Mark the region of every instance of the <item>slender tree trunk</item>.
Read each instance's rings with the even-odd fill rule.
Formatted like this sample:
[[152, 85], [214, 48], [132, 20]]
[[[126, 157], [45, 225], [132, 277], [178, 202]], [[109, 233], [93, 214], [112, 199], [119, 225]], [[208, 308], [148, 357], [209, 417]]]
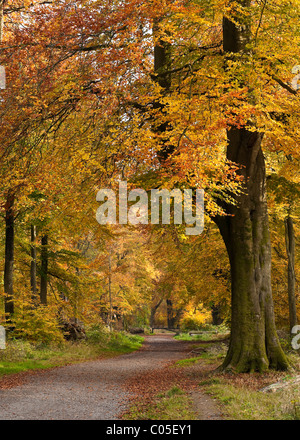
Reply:
[[42, 247], [41, 250], [41, 273], [40, 294], [40, 298], [41, 304], [46, 305], [47, 305], [47, 292], [48, 270], [48, 237], [46, 234], [42, 237], [41, 242]]
[[112, 321], [113, 317], [112, 302], [112, 292], [111, 285], [112, 281], [111, 264], [111, 248], [109, 249], [109, 253], [108, 260], [109, 264], [108, 283], [109, 302], [110, 307], [109, 318], [109, 324], [110, 332], [112, 332]]
[[3, 35], [4, 16], [4, 6], [5, 0], [0, 0], [0, 43], [2, 43]]
[[180, 327], [179, 326], [179, 322], [183, 312], [182, 308], [178, 309], [175, 312], [173, 305], [173, 301], [170, 299], [166, 299], [167, 309], [167, 318], [168, 328], [172, 329]]
[[[6, 229], [5, 234], [5, 256], [4, 279], [4, 291], [8, 297], [5, 297], [5, 311], [7, 323], [11, 321], [11, 317], [14, 313], [13, 292], [13, 282], [14, 260], [14, 206], [15, 196], [13, 192], [9, 191], [7, 198], [5, 209], [5, 225]], [[0, 0], [0, 44], [2, 43], [3, 35], [4, 7], [5, 0]]]
[[167, 309], [167, 327], [170, 328], [174, 328], [174, 318], [173, 307], [173, 303], [171, 299], [166, 299]]
[[223, 321], [220, 314], [220, 306], [215, 304], [213, 304], [212, 307], [212, 312], [211, 310], [212, 316], [212, 324], [215, 325], [220, 325]]
[[37, 273], [37, 262], [36, 241], [36, 227], [35, 225], [31, 225], [31, 245], [30, 249], [31, 257], [30, 276], [30, 280], [32, 296], [33, 301], [36, 302], [37, 298], [37, 277], [36, 279]]
[[150, 327], [152, 328], [154, 327], [154, 323], [155, 315], [157, 311], [163, 300], [162, 298], [161, 298], [158, 303], [157, 303], [153, 306], [151, 308], [149, 323]]
[[295, 239], [293, 223], [292, 217], [288, 216], [285, 220], [285, 232], [286, 248], [288, 259], [288, 294], [289, 310], [289, 314], [290, 330], [297, 324], [297, 313], [295, 291]]
[[[228, 206], [227, 210], [230, 216], [218, 219], [217, 223], [226, 245], [229, 257], [231, 270], [232, 294], [232, 308], [231, 333], [229, 349], [222, 367], [224, 369], [232, 369], [239, 372], [265, 371], [269, 368], [284, 369], [288, 368], [288, 363], [280, 345], [276, 330], [271, 287], [271, 249], [266, 196], [266, 178], [264, 156], [261, 148], [262, 134], [254, 130], [233, 127], [227, 131], [228, 142], [227, 159], [241, 166], [240, 171], [244, 178], [245, 186], [244, 193], [237, 198], [237, 206]], [[230, 58], [234, 53], [238, 53], [240, 57], [246, 57], [249, 50], [250, 36], [249, 9], [251, 4], [250, 0], [241, 0], [236, 3], [232, 1], [232, 6], [237, 3], [243, 10], [245, 6], [248, 10], [241, 22], [239, 17], [243, 14], [237, 15], [232, 21], [224, 17], [223, 26], [223, 42], [224, 50]]]
[[14, 307], [13, 296], [14, 292], [13, 285], [14, 259], [14, 201], [15, 197], [13, 193], [9, 192], [6, 203], [5, 210], [5, 255], [4, 280], [4, 291], [7, 296], [5, 298], [5, 311], [7, 322], [10, 322], [12, 316], [14, 312]]

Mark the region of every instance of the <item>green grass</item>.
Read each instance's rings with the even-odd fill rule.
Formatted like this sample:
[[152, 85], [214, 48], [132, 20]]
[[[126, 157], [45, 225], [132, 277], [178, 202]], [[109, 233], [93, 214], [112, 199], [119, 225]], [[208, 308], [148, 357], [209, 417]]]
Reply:
[[[293, 385], [285, 389], [279, 390], [273, 393], [264, 393], [258, 390], [263, 387], [263, 380], [261, 387], [259, 379], [255, 375], [247, 374], [234, 375], [230, 377], [223, 375], [213, 369], [206, 378], [199, 382], [199, 391], [207, 393], [218, 400], [225, 419], [236, 420], [300, 420], [300, 386]], [[193, 357], [178, 361], [176, 364], [182, 367], [191, 367], [198, 363], [205, 370], [208, 363], [214, 364], [216, 367], [219, 365], [227, 350], [226, 344], [218, 343], [205, 344], [198, 344], [198, 348], [202, 351]], [[281, 378], [281, 380], [286, 381], [295, 377], [299, 371], [299, 356], [293, 353], [288, 353], [289, 359], [295, 369]], [[274, 383], [279, 380], [278, 376], [274, 376]]]
[[145, 408], [142, 404], [142, 402], [136, 404], [131, 407], [128, 413], [122, 419], [129, 420], [196, 420], [196, 415], [193, 409], [193, 403], [189, 396], [176, 385], [165, 393], [157, 395], [153, 402]]
[[207, 334], [195, 335], [192, 336], [187, 333], [182, 333], [180, 334], [175, 336], [174, 338], [178, 340], [187, 341], [203, 341], [213, 339], [213, 337], [211, 333]]
[[222, 339], [228, 336], [229, 335], [229, 331], [227, 327], [223, 325], [218, 326], [208, 325], [198, 330], [196, 330], [202, 333], [200, 334], [190, 335], [189, 332], [184, 332], [177, 335], [174, 338], [178, 340], [189, 341], [205, 341]]
[[195, 356], [197, 357], [193, 357], [177, 361], [176, 364], [176, 365], [184, 367], [184, 366], [188, 366], [192, 364], [194, 364], [200, 361], [200, 360], [204, 358], [201, 356]]
[[[199, 363], [204, 360], [206, 364], [209, 363], [214, 363], [217, 361], [220, 363], [223, 358], [224, 358], [227, 348], [224, 344], [218, 343], [212, 342], [214, 343], [206, 343], [194, 345], [194, 350], [195, 356], [180, 360], [176, 362], [176, 365], [183, 367], [188, 366]], [[196, 352], [199, 351], [199, 354]]]
[[293, 389], [278, 391], [275, 393], [263, 393], [259, 391], [255, 391], [242, 387], [235, 386], [227, 383], [222, 379], [215, 383], [213, 382], [206, 384], [206, 389], [208, 393], [219, 400], [223, 407], [224, 413], [226, 418], [232, 420], [300, 420], [300, 389]]
[[34, 344], [27, 341], [19, 340], [8, 341], [6, 350], [0, 350], [0, 376], [31, 370], [44, 369], [95, 359], [102, 357], [110, 357], [134, 351], [141, 347], [143, 340], [142, 336], [130, 335], [114, 332], [111, 334], [103, 333], [94, 329], [92, 336], [88, 334], [87, 340], [76, 342], [70, 342], [66, 341], [58, 345], [52, 344], [47, 345], [43, 344]]

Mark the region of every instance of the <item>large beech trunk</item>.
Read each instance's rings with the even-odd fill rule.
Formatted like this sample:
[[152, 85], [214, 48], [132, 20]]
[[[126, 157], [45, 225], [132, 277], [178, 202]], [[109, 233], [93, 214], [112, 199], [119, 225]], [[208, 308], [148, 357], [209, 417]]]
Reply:
[[226, 245], [230, 261], [232, 289], [232, 313], [230, 346], [225, 360], [222, 369], [230, 368], [240, 372], [257, 371], [261, 372], [269, 368], [280, 369], [286, 369], [288, 364], [277, 337], [273, 307], [271, 283], [271, 250], [266, 197], [266, 183], [264, 158], [261, 148], [262, 136], [258, 133], [252, 132], [245, 129], [230, 129], [228, 133], [228, 148], [227, 155], [228, 159], [242, 165], [241, 172], [244, 176], [245, 182], [245, 191], [237, 200], [237, 206], [228, 206], [227, 210], [230, 215], [216, 220]]
[[[227, 206], [227, 211], [230, 215], [216, 220], [228, 251], [231, 269], [232, 312], [230, 346], [222, 367], [224, 369], [232, 369], [239, 372], [265, 371], [269, 368], [284, 369], [288, 368], [288, 363], [280, 345], [276, 330], [271, 287], [271, 248], [269, 230], [266, 194], [266, 180], [264, 156], [261, 147], [263, 135], [256, 130], [248, 130], [244, 127], [238, 128], [233, 126], [227, 130], [228, 143], [227, 150], [227, 158], [240, 166], [240, 172], [244, 179], [244, 192], [237, 197], [237, 206]], [[247, 59], [250, 53], [251, 35], [251, 17], [249, 13], [251, 6], [251, 0], [242, 0], [236, 1], [230, 0], [233, 18], [225, 17], [223, 21], [223, 49], [228, 59], [235, 58], [236, 53], [240, 64]], [[253, 103], [253, 97], [249, 89], [249, 101]]]
[[[236, 198], [237, 205], [229, 205], [225, 207], [229, 216], [214, 218], [218, 225], [226, 246], [230, 260], [232, 288], [232, 312], [230, 346], [221, 369], [231, 369], [238, 372], [263, 371], [269, 368], [284, 369], [288, 368], [288, 363], [280, 345], [276, 330], [271, 287], [271, 253], [266, 196], [266, 183], [264, 156], [261, 148], [262, 136], [253, 125], [253, 131], [242, 127], [237, 128], [233, 125], [227, 132], [228, 140], [227, 159], [241, 166], [240, 171], [244, 178], [244, 192]], [[249, 56], [251, 43], [251, 14], [249, 14], [252, 0], [229, 0], [228, 5], [233, 18], [223, 17], [223, 48], [225, 56], [224, 68], [229, 70], [230, 60], [236, 62], [235, 55], [239, 63], [250, 64]], [[169, 77], [160, 74], [168, 69], [167, 54], [169, 50], [168, 43], [161, 41], [155, 52], [155, 69], [160, 86], [168, 91], [169, 83], [162, 82]], [[169, 146], [160, 152], [161, 160], [169, 157], [173, 150]], [[158, 127], [156, 132], [161, 133], [167, 128], [166, 123]], [[249, 103], [254, 100], [249, 89]], [[241, 88], [244, 80], [239, 78]], [[237, 78], [233, 76], [232, 81], [236, 83]], [[163, 106], [160, 107], [163, 115]]]

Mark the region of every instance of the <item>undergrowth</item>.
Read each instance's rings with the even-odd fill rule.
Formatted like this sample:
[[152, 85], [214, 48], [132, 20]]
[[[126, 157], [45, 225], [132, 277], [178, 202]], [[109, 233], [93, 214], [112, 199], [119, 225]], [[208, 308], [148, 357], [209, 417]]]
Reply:
[[134, 351], [140, 348], [143, 341], [143, 337], [119, 332], [114, 332], [110, 333], [101, 329], [95, 327], [88, 330], [86, 339], [77, 342], [63, 341], [59, 343], [34, 343], [21, 339], [8, 339], [5, 350], [0, 350], [0, 376], [30, 370], [43, 369], [70, 364], [103, 357], [110, 357]]

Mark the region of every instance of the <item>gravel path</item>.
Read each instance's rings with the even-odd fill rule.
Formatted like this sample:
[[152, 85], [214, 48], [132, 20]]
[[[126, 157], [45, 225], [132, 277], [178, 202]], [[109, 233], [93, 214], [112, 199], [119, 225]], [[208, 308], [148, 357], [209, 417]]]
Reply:
[[0, 420], [118, 420], [118, 415], [126, 409], [126, 405], [131, 395], [125, 388], [125, 382], [136, 376], [164, 366], [171, 361], [186, 357], [187, 343], [174, 340], [171, 336], [158, 335], [146, 338], [144, 347], [136, 352], [110, 359], [92, 361], [44, 371], [28, 376], [25, 383], [10, 389], [0, 390]]

